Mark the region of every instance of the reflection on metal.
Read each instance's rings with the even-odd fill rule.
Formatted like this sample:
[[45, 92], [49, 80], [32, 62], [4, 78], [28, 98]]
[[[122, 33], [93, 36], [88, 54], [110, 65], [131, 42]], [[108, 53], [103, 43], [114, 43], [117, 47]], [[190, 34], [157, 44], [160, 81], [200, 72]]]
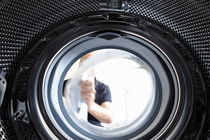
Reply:
[[6, 83], [7, 85], [5, 77], [6, 74], [4, 70], [3, 70], [1, 71], [0, 72], [0, 108], [2, 105], [3, 101], [6, 89]]

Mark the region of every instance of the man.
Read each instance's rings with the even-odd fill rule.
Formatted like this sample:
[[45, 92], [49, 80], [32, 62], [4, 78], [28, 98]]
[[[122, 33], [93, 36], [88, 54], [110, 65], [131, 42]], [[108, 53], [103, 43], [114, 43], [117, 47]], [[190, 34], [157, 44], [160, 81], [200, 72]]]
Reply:
[[[101, 121], [102, 123], [106, 123], [108, 124], [112, 122], [112, 117], [111, 110], [112, 106], [111, 101], [112, 103], [111, 97], [111, 93], [109, 87], [103, 83], [98, 81], [96, 78], [93, 78], [93, 80], [87, 80], [81, 81], [80, 86], [80, 91], [82, 99], [84, 100], [87, 105], [88, 109], [88, 122], [89, 122], [95, 125], [101, 126]], [[90, 53], [89, 53], [85, 55], [80, 59], [80, 64], [94, 54]]]

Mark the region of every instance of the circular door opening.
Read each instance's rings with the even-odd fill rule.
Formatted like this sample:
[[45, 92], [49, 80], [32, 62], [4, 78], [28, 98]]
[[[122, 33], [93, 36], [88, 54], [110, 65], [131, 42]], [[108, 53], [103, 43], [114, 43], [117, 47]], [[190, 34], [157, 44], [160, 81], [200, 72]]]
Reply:
[[[116, 136], [129, 133], [143, 126], [150, 116], [154, 110], [155, 99], [157, 102], [156, 95], [155, 77], [151, 67], [138, 57], [128, 52], [122, 50], [110, 49], [103, 49], [101, 50], [93, 51], [83, 56], [73, 64], [67, 73], [65, 78], [64, 91], [64, 103], [70, 117], [73, 117], [76, 122], [80, 121], [80, 125], [87, 129], [100, 135], [107, 135], [111, 132], [115, 132]], [[103, 103], [110, 102], [111, 106], [108, 111], [110, 111], [112, 122], [99, 123], [88, 114], [88, 110], [84, 110], [85, 106], [83, 105], [84, 101], [81, 97], [80, 89], [81, 85], [79, 84], [83, 81], [89, 81], [93, 83], [96, 91], [96, 97], [95, 101], [100, 105]], [[116, 134], [116, 130], [121, 131]], [[95, 126], [99, 126], [101, 128], [96, 128]], [[107, 96], [107, 92], [109, 93]], [[101, 131], [97, 130], [101, 129]]]

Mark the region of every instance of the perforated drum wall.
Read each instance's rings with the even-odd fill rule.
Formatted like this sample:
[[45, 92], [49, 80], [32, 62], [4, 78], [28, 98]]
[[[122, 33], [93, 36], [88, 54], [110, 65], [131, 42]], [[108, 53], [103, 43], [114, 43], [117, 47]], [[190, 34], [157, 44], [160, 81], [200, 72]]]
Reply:
[[[0, 0], [0, 70], [4, 68], [7, 72], [7, 77], [12, 81], [8, 81], [8, 83], [13, 83], [12, 79], [18, 67], [26, 53], [32, 46], [46, 34], [63, 23], [72, 21], [72, 20], [83, 16], [101, 14], [100, 0]], [[181, 40], [190, 51], [196, 59], [202, 71], [207, 83], [210, 88], [210, 0], [137, 0], [124, 0], [126, 8], [119, 11], [126, 14], [133, 14], [157, 24], [165, 28], [175, 36]], [[4, 134], [6, 131], [2, 131]], [[1, 125], [3, 125], [2, 121]]]

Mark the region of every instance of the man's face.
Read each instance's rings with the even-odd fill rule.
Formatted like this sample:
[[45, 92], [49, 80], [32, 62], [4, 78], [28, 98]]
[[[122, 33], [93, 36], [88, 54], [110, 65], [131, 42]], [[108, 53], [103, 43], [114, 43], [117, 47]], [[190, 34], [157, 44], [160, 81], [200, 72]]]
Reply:
[[[89, 65], [85, 71], [83, 71], [81, 79], [82, 81], [89, 80], [93, 82], [94, 82], [95, 72], [94, 73], [94, 68], [93, 68], [90, 66]], [[83, 65], [83, 61], [84, 62], [90, 58], [90, 57], [94, 55], [94, 53], [90, 52], [92, 53], [89, 53], [81, 57], [80, 60], [79, 65], [82, 66]]]
[[80, 65], [86, 60], [92, 56], [93, 56], [93, 53], [90, 53], [86, 54], [80, 58]]

